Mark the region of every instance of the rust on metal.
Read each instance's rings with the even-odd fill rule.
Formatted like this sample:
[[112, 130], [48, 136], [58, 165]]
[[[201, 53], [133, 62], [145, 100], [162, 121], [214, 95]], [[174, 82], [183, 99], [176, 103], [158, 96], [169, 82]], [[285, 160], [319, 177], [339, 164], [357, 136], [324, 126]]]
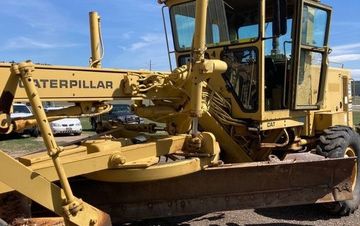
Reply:
[[90, 222], [90, 225], [105, 226], [111, 226], [112, 224], [112, 223], [111, 219], [109, 215], [103, 212], [99, 211], [98, 210], [97, 220], [92, 220], [92, 222]]
[[50, 217], [46, 218], [19, 218], [14, 220], [10, 225], [13, 226], [65, 226], [65, 222], [64, 222], [63, 218], [59, 217]]

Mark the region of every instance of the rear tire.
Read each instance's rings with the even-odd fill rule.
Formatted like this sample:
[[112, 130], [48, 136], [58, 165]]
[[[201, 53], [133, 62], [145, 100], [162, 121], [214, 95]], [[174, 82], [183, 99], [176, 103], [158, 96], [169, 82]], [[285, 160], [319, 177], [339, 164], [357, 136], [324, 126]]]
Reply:
[[30, 135], [35, 138], [37, 138], [39, 135], [39, 129], [38, 128], [34, 128], [31, 132]]
[[[317, 153], [328, 158], [342, 158], [347, 156], [350, 157], [356, 157], [359, 163], [360, 149], [360, 136], [352, 128], [344, 126], [335, 126], [328, 129], [324, 130], [324, 134], [320, 136], [319, 143], [317, 146]], [[336, 202], [327, 204], [323, 204], [326, 210], [335, 215], [344, 216], [354, 213], [355, 210], [358, 209], [360, 202], [360, 180], [358, 172], [359, 172], [359, 164], [356, 164], [353, 174], [352, 183], [353, 181], [353, 199], [351, 200]]]
[[91, 126], [93, 131], [96, 131], [97, 129], [97, 121], [95, 117], [91, 117], [90, 120]]

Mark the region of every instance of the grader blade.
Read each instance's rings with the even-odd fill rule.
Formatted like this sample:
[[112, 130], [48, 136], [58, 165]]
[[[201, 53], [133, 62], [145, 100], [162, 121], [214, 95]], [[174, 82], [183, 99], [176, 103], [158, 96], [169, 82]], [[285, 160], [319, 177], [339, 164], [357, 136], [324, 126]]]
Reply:
[[[205, 213], [217, 211], [253, 208], [259, 208], [331, 202], [352, 199], [351, 176], [356, 160], [352, 158], [311, 160], [315, 155], [307, 155], [306, 158], [299, 158], [281, 162], [263, 162], [226, 165], [219, 167], [211, 168], [189, 175], [166, 180], [135, 183], [111, 183], [82, 180], [73, 181], [72, 186], [75, 192], [82, 197], [87, 197], [87, 201], [111, 215], [113, 222], [120, 222], [141, 219], [174, 216]], [[93, 195], [95, 190], [97, 195]]]

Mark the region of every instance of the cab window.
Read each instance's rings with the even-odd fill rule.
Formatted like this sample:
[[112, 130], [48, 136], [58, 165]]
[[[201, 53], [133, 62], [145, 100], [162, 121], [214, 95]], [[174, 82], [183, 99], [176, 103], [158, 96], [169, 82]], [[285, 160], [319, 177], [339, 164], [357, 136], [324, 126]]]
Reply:
[[[227, 0], [209, 0], [206, 37], [207, 47], [212, 47], [232, 44], [254, 42], [259, 38], [260, 5], [258, 0], [245, 1]], [[176, 5], [170, 8], [170, 14], [174, 39], [175, 49], [178, 51], [185, 51], [191, 49], [193, 37], [195, 30], [195, 12], [196, 2], [192, 1]]]

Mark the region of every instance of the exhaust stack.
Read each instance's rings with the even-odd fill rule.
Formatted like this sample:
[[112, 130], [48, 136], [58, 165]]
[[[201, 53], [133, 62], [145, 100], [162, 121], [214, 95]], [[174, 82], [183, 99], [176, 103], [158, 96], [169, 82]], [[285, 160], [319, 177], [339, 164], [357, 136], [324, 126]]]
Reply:
[[95, 68], [101, 68], [101, 62], [103, 58], [103, 54], [104, 52], [101, 32], [100, 23], [101, 18], [97, 12], [91, 12], [89, 13], [90, 27], [91, 54], [90, 63], [90, 67]]

